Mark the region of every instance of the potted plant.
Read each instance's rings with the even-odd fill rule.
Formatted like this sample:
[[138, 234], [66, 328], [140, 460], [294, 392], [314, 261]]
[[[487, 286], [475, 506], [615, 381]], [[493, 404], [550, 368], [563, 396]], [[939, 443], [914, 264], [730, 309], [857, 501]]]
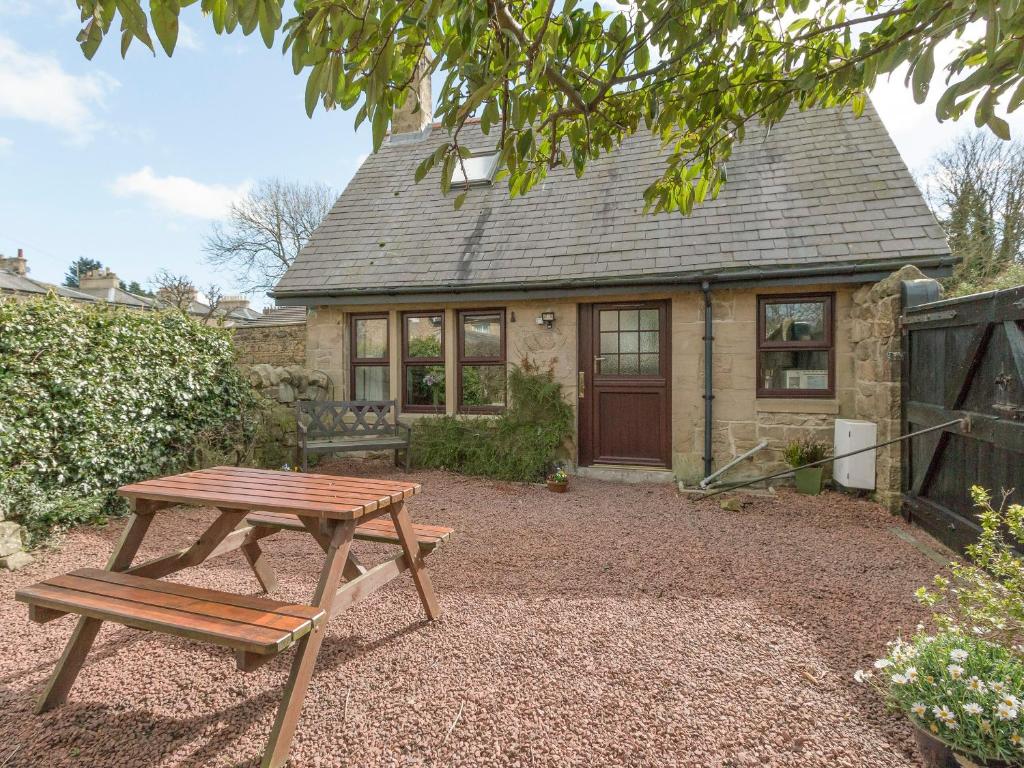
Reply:
[[784, 454], [786, 462], [795, 469], [794, 475], [797, 490], [802, 493], [816, 495], [821, 492], [823, 479], [824, 466], [806, 467], [805, 465], [815, 463], [829, 457], [831, 453], [830, 447], [825, 443], [808, 438], [789, 443]]
[[870, 671], [859, 670], [853, 677], [876, 687], [891, 708], [905, 714], [915, 727], [918, 744], [929, 768], [1024, 766], [1024, 565], [1004, 531], [1009, 531], [1018, 546], [1024, 545], [1024, 508], [1019, 505], [992, 507], [990, 495], [976, 486], [972, 491], [982, 531], [976, 544], [967, 547], [967, 561], [954, 561], [951, 565], [952, 577], [937, 576], [931, 589], [918, 590], [918, 599], [935, 610], [936, 634], [924, 634], [923, 625], [909, 642], [895, 640]]
[[547, 477], [547, 486], [549, 491], [560, 493], [565, 493], [568, 485], [568, 476], [564, 469], [559, 466], [556, 471]]

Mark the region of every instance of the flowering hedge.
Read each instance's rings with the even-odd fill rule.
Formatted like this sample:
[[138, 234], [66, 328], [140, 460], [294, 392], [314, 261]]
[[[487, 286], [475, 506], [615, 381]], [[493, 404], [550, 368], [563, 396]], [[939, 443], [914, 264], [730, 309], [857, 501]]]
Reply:
[[229, 332], [202, 325], [178, 312], [142, 312], [113, 308], [103, 304], [82, 306], [51, 296], [27, 302], [0, 301], [0, 473], [15, 474], [44, 489], [59, 489], [84, 495], [106, 494], [122, 484], [153, 475], [170, 472], [192, 463], [197, 448], [228, 453], [237, 445], [251, 440], [259, 426], [260, 400], [236, 367]]

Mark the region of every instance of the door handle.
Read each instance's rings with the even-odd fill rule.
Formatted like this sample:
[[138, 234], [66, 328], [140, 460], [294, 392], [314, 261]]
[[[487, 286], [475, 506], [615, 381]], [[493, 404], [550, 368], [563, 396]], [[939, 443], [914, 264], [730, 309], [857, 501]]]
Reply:
[[578, 399], [584, 399], [585, 381], [585, 375], [584, 371], [578, 371]]
[[594, 356], [594, 374], [596, 375], [600, 373], [599, 368], [599, 363], [607, 358], [604, 356]]

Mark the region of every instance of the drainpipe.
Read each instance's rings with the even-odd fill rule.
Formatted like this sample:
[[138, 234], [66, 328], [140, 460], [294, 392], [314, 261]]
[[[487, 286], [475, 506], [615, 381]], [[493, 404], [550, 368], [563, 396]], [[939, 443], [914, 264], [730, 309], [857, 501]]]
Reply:
[[713, 433], [713, 398], [713, 321], [710, 282], [705, 280], [700, 286], [704, 296], [704, 378], [704, 453], [703, 457], [705, 478], [713, 473], [712, 445]]

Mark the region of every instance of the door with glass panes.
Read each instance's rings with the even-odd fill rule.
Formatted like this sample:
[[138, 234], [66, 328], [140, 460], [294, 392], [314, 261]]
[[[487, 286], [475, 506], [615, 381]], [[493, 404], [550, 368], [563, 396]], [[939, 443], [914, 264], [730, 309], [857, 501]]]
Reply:
[[669, 305], [667, 301], [580, 305], [578, 393], [580, 434], [579, 461], [581, 465], [606, 464], [669, 467], [671, 463], [670, 370], [670, 328]]

